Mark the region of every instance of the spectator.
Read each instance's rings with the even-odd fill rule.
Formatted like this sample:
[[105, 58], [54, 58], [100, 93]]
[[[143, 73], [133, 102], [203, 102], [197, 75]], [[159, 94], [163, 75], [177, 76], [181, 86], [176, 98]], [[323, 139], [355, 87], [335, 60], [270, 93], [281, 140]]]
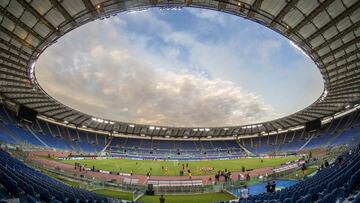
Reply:
[[247, 202], [247, 200], [249, 196], [249, 190], [245, 184], [244, 188], [242, 188], [240, 192], [241, 196], [241, 198], [240, 200], [239, 198], [239, 203], [242, 198], [243, 200], [244, 198]]
[[276, 182], [274, 181], [272, 181], [271, 186], [271, 192], [275, 192], [276, 190]]
[[266, 191], [267, 193], [271, 193], [271, 184], [269, 181], [266, 186]]
[[218, 182], [220, 177], [219, 173], [215, 175], [215, 181]]
[[338, 163], [340, 167], [345, 163], [342, 157], [339, 157], [338, 159]]
[[165, 203], [165, 199], [163, 194], [162, 194], [159, 199], [160, 201], [158, 202], [162, 203]]
[[326, 159], [325, 162], [325, 168], [329, 167], [329, 163]]
[[301, 170], [302, 170], [304, 176], [308, 175], [307, 174], [307, 168], [305, 162], [302, 166]]
[[249, 181], [250, 181], [250, 176], [248, 172], [246, 175], [246, 180]]

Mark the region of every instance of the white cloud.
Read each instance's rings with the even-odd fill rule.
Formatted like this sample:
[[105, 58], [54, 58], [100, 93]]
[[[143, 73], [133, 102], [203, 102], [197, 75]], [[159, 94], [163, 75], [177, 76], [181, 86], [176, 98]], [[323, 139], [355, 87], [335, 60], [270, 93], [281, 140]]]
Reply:
[[[103, 21], [96, 21], [75, 30], [62, 38], [42, 54], [37, 64], [36, 73], [39, 82], [50, 95], [69, 106], [96, 116], [120, 121], [159, 125], [192, 126], [217, 126], [246, 124], [269, 120], [281, 115], [258, 94], [243, 88], [238, 84], [225, 78], [246, 79], [248, 73], [242, 71], [241, 67], [248, 65], [243, 59], [248, 57], [246, 51], [248, 45], [236, 38], [223, 39], [219, 42], [211, 42], [204, 43], [202, 38], [204, 33], [197, 33], [197, 29], [190, 31], [176, 31], [164, 20], [150, 12], [136, 13], [131, 26], [146, 26], [150, 28], [147, 33], [132, 32], [128, 31], [129, 23], [122, 18], [118, 17]], [[261, 64], [267, 64], [271, 62], [272, 54], [276, 54], [281, 45], [275, 41], [266, 41], [257, 49]], [[223, 16], [211, 11], [197, 12], [196, 16], [210, 20], [218, 24], [223, 24], [227, 22]], [[238, 44], [244, 45], [243, 53], [237, 53], [242, 57], [234, 57], [234, 51], [238, 49]], [[151, 46], [152, 37], [156, 37], [164, 42]]]

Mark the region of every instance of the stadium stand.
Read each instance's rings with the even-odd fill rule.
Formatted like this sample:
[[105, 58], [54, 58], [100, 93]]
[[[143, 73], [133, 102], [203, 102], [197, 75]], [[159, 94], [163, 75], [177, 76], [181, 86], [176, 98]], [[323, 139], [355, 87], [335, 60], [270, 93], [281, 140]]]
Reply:
[[149, 157], [166, 158], [170, 157], [178, 159], [198, 159], [202, 157], [208, 159], [212, 158], [225, 157], [242, 157], [246, 155], [239, 145], [235, 140], [203, 141], [190, 140], [188, 141], [166, 140], [162, 140], [140, 139], [130, 138], [114, 137], [111, 142], [107, 149], [110, 154], [116, 156], [123, 156], [132, 157], [137, 156], [145, 158], [151, 154], [153, 155]]
[[6, 189], [6, 190], [12, 197], [19, 198], [21, 202], [36, 202], [41, 201], [58, 203], [56, 202], [115, 202], [115, 200], [109, 199], [103, 196], [81, 189], [68, 186], [63, 183], [49, 177], [27, 166], [20, 161], [14, 158], [8, 153], [0, 149], [0, 182], [3, 186], [0, 187], [0, 198], [6, 196], [3, 185]]
[[174, 140], [122, 137], [111, 137], [107, 135], [75, 129], [37, 119], [33, 125], [19, 122], [13, 112], [1, 105], [0, 112], [0, 139], [3, 143], [17, 145], [15, 144], [26, 145], [36, 147], [46, 148], [83, 153], [90, 153], [94, 154], [104, 151], [110, 155], [130, 158], [157, 159], [171, 159], [186, 160], [233, 158], [248, 156], [248, 152], [255, 155], [282, 154], [296, 152], [300, 150], [308, 150], [323, 147], [328, 147], [346, 144], [351, 146], [357, 138], [359, 134], [360, 110], [355, 111], [348, 115], [334, 119], [330, 122], [324, 125], [320, 132], [312, 133], [308, 133], [303, 129], [259, 137], [245, 138], [237, 140]]
[[301, 150], [308, 150], [317, 148], [322, 147], [337, 146], [342, 144], [353, 145], [359, 134], [359, 128], [360, 118], [359, 120], [360, 111], [356, 111], [349, 115], [344, 116], [337, 119], [333, 119], [330, 123], [326, 124], [319, 132], [315, 133], [306, 133], [304, 129], [299, 130], [295, 131], [289, 131], [285, 133], [278, 133], [280, 134], [251, 138], [241, 139], [240, 142], [244, 147], [255, 154], [271, 154], [291, 152], [295, 152]]
[[[343, 202], [349, 195], [355, 191], [356, 187], [360, 185], [360, 144], [340, 155], [330, 166], [319, 171], [313, 176], [306, 179], [292, 186], [273, 193], [262, 193], [258, 195], [251, 196], [247, 199], [239, 199], [239, 201], [226, 201], [226, 203], [244, 203], [263, 202], [304, 203], [316, 202], [323, 203], [328, 203]], [[360, 198], [358, 193], [352, 201], [357, 203]], [[347, 202], [351, 202], [348, 199]]]

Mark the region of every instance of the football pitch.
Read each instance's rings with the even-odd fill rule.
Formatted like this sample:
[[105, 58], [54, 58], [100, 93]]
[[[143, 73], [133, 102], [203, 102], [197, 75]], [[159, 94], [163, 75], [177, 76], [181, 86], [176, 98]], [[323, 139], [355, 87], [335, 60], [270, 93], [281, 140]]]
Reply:
[[[166, 201], [164, 202], [169, 203], [211, 203], [219, 201], [223, 201], [235, 199], [237, 198], [227, 193], [222, 193], [218, 192], [220, 193], [199, 194], [187, 195], [166, 195], [164, 196]], [[138, 201], [146, 203], [158, 203], [159, 201], [160, 196], [158, 195], [152, 196], [148, 196], [144, 195], [146, 196], [141, 197]]]
[[[288, 157], [264, 158], [245, 158], [225, 160], [187, 161], [171, 161], [149, 160], [139, 160], [123, 159], [111, 158], [99, 160], [92, 159], [86, 160], [62, 160], [61, 162], [72, 165], [76, 162], [85, 165], [89, 168], [95, 165], [95, 169], [116, 172], [128, 173], [133, 172], [134, 175], [146, 175], [149, 171], [152, 175], [161, 176], [178, 176], [184, 165], [185, 166], [185, 175], [187, 175], [187, 169], [190, 169], [192, 176], [203, 175], [211, 175], [215, 174], [220, 170], [227, 170], [233, 172], [241, 171], [244, 166], [245, 170], [279, 166], [284, 163], [298, 159], [300, 157], [290, 156]], [[189, 167], [186, 167], [187, 163]]]

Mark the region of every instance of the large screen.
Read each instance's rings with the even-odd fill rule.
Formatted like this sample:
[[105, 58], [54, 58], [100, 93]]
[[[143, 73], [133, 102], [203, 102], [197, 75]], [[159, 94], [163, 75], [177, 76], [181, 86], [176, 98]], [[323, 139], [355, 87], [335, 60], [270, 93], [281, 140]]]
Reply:
[[17, 116], [21, 119], [23, 119], [30, 122], [34, 122], [36, 118], [37, 114], [37, 112], [27, 107], [20, 105], [19, 109], [18, 110]]
[[320, 119], [316, 119], [316, 120], [311, 121], [307, 123], [306, 123], [305, 127], [306, 131], [315, 131], [321, 129], [321, 121]]

